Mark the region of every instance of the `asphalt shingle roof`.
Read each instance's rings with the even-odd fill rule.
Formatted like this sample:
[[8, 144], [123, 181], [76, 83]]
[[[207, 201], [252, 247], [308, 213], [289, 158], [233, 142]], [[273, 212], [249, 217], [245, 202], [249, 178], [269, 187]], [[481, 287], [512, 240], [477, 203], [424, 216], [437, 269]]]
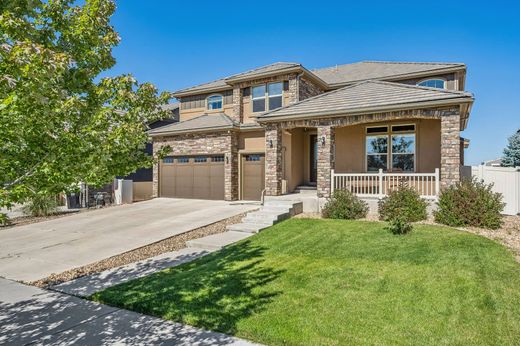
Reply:
[[225, 113], [217, 113], [215, 114], [206, 114], [184, 121], [171, 124], [148, 131], [149, 135], [159, 135], [173, 133], [181, 133], [198, 132], [206, 130], [221, 129], [230, 129], [235, 127], [236, 125]]
[[465, 92], [423, 87], [390, 82], [376, 81], [365, 81], [313, 97], [274, 111], [266, 113], [258, 117], [259, 121], [273, 117], [294, 116], [337, 114], [376, 109], [399, 105], [406, 106], [406, 104], [433, 101], [467, 98], [471, 102], [473, 99], [473, 95]]
[[310, 71], [326, 82], [331, 85], [338, 84], [345, 84], [360, 81], [374, 79], [381, 79], [423, 72], [429, 72], [433, 71], [459, 67], [463, 68], [466, 66], [461, 63], [430, 63], [408, 62], [394, 62], [372, 61], [361, 62], [341, 65], [318, 69]]

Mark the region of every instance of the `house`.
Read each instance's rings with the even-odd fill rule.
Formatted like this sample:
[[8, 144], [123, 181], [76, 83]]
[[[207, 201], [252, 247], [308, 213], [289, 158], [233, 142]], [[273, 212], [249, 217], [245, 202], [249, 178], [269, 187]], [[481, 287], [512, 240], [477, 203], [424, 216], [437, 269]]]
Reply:
[[297, 63], [276, 63], [178, 91], [173, 94], [180, 101], [180, 122], [150, 130], [155, 151], [168, 144], [173, 151], [153, 169], [153, 196], [235, 200], [259, 200], [264, 189], [266, 195], [276, 196], [304, 189], [315, 189], [319, 198], [329, 197], [333, 189], [346, 188], [362, 196], [382, 196], [399, 184], [408, 184], [418, 189], [423, 196], [435, 196], [441, 188], [459, 181], [463, 147], [467, 142], [459, 136], [466, 127], [474, 97], [465, 91], [466, 65], [459, 63], [414, 63], [367, 61], [312, 70]]

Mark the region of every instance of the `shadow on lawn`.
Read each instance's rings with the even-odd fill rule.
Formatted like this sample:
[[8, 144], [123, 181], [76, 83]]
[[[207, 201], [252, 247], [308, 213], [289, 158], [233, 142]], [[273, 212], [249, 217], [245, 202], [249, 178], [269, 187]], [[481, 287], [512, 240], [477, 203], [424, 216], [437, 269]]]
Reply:
[[187, 264], [160, 272], [147, 277], [120, 285], [93, 295], [95, 300], [172, 320], [186, 323], [211, 330], [234, 334], [238, 321], [264, 309], [266, 305], [282, 292], [267, 289], [266, 285], [279, 277], [284, 271], [266, 266], [264, 256], [265, 248], [253, 244], [248, 240]]

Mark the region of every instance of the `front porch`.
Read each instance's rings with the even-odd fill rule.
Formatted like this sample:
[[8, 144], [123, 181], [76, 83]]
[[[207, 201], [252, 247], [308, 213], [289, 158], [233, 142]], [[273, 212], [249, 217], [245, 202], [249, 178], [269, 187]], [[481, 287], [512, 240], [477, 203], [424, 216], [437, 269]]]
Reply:
[[363, 198], [381, 198], [400, 186], [405, 185], [415, 188], [423, 198], [435, 199], [442, 188], [459, 181], [460, 151], [460, 118], [458, 109], [450, 109], [427, 111], [417, 110], [412, 112], [402, 111], [377, 114], [338, 117], [326, 119], [270, 123], [266, 127], [266, 195], [277, 196], [294, 192], [299, 185], [316, 186], [317, 198], [328, 198], [336, 189], [346, 189]]

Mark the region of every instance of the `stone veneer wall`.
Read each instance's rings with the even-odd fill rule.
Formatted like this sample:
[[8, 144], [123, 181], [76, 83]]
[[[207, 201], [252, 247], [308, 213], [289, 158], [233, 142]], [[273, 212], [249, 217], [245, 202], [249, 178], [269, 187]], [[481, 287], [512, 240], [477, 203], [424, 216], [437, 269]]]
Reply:
[[441, 117], [441, 163], [440, 172], [441, 188], [446, 188], [456, 183], [460, 180], [460, 168], [461, 164], [460, 149], [460, 116], [459, 113], [448, 116]]
[[233, 114], [232, 118], [235, 122], [240, 123], [244, 122], [243, 121], [243, 106], [242, 97], [243, 93], [241, 88], [239, 87], [234, 87], [233, 90]]
[[310, 97], [316, 96], [323, 93], [323, 90], [321, 89], [316, 85], [310, 81], [306, 80], [305, 78], [301, 78], [299, 81], [299, 101], [305, 100], [306, 99]]
[[[225, 200], [234, 200], [238, 199], [238, 143], [237, 134], [233, 131], [225, 131], [227, 132], [216, 133], [184, 134], [159, 138], [154, 138], [153, 147], [154, 154], [163, 146], [169, 145], [173, 150], [167, 155], [177, 156], [178, 155], [189, 155], [224, 154], [226, 158], [225, 163]], [[153, 197], [159, 197], [159, 164], [154, 164], [153, 169]]]
[[[283, 171], [282, 162], [282, 132], [275, 124], [271, 124], [266, 127], [265, 133], [266, 145], [265, 164], [266, 162], [265, 173], [265, 183], [266, 195], [271, 196], [281, 195], [282, 181], [283, 177], [282, 175]], [[271, 140], [272, 142], [272, 148], [271, 145]]]
[[318, 153], [317, 172], [317, 194], [319, 198], [325, 198], [330, 197], [331, 188], [331, 171], [334, 167], [334, 128], [330, 126], [319, 126], [317, 129]]

